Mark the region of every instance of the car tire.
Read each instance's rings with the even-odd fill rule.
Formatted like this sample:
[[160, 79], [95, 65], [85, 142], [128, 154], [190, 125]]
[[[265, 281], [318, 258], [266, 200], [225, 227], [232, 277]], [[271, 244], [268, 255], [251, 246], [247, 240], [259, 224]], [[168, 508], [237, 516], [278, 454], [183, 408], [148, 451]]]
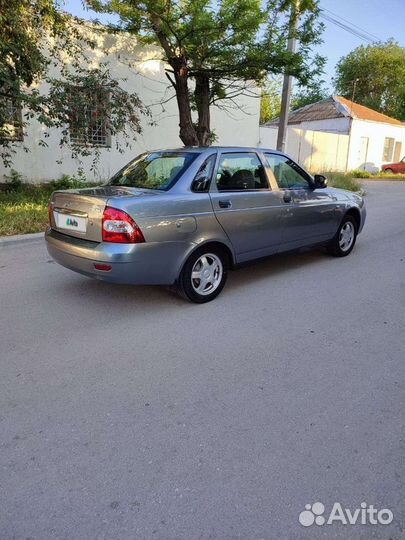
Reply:
[[394, 171], [391, 169], [389, 168], [387, 168], [383, 170], [384, 173], [393, 174], [394, 174]]
[[219, 295], [225, 284], [227, 277], [229, 262], [227, 254], [219, 248], [207, 246], [199, 249], [192, 253], [185, 263], [178, 279], [176, 288], [179, 295], [187, 300], [196, 303], [205, 303], [211, 301]]
[[344, 257], [350, 254], [353, 249], [356, 242], [358, 226], [354, 217], [350, 215], [346, 215], [342, 221], [335, 236], [328, 246], [328, 251], [333, 255], [337, 257]]

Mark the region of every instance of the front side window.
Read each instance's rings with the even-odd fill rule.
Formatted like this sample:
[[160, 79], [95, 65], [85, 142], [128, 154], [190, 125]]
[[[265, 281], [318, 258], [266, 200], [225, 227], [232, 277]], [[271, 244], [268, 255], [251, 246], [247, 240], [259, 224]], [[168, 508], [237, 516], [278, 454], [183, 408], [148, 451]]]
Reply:
[[117, 185], [138, 188], [153, 189], [166, 191], [172, 187], [188, 168], [197, 156], [198, 152], [166, 152], [155, 152], [148, 154], [141, 155], [121, 170], [110, 180], [109, 185]]
[[249, 190], [268, 189], [268, 183], [265, 171], [256, 153], [251, 152], [229, 153], [222, 154], [220, 160], [216, 177], [216, 183], [218, 191], [236, 191]]
[[290, 159], [288, 157], [276, 154], [272, 154], [266, 153], [265, 155], [269, 167], [273, 173], [274, 176], [280, 189], [305, 189], [309, 188], [309, 184], [308, 180], [298, 165]]
[[103, 147], [111, 147], [111, 141], [110, 132], [108, 126], [108, 116], [106, 113], [108, 110], [109, 97], [108, 92], [103, 89], [97, 92], [95, 91], [90, 92], [83, 88], [74, 88], [71, 93], [70, 108], [70, 118], [69, 127], [70, 139], [73, 144], [80, 145]]

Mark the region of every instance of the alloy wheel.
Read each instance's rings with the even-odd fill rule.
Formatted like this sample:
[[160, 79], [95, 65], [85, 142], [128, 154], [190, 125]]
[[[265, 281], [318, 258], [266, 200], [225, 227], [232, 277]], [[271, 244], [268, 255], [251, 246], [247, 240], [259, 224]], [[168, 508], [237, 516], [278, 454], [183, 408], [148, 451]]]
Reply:
[[208, 295], [213, 293], [217, 289], [221, 282], [223, 273], [223, 267], [221, 259], [216, 254], [210, 253], [205, 253], [197, 259], [193, 266], [191, 274], [191, 283], [194, 291], [201, 295]]

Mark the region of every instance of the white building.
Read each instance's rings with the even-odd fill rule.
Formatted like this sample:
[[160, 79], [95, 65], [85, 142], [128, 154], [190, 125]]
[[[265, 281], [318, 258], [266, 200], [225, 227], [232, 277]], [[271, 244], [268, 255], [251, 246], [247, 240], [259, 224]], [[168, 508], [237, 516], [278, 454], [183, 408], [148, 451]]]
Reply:
[[[174, 92], [165, 74], [165, 64], [160, 60], [161, 54], [156, 47], [137, 45], [135, 38], [127, 34], [111, 35], [105, 32], [98, 32], [89, 24], [90, 37], [98, 43], [96, 49], [88, 52], [91, 67], [96, 67], [103, 63], [108, 63], [108, 68], [113, 79], [127, 79], [119, 84], [127, 91], [136, 92], [143, 103], [150, 108], [151, 116], [143, 118], [143, 132], [134, 139], [130, 148], [125, 148], [122, 154], [116, 147], [116, 140], [107, 133], [98, 133], [94, 138], [94, 146], [98, 146], [101, 154], [96, 170], [90, 173], [93, 157], [82, 158], [84, 172], [89, 180], [102, 180], [107, 179], [134, 157], [145, 150], [183, 146], [178, 134], [179, 130], [177, 106]], [[60, 134], [55, 128], [46, 141], [48, 145], [45, 149], [36, 143], [42, 138], [44, 127], [34, 120], [28, 125], [22, 141], [17, 142], [17, 150], [14, 156], [12, 168], [23, 175], [26, 181], [39, 182], [58, 178], [63, 174], [76, 174], [79, 163], [71, 157], [71, 150], [67, 147], [59, 148]], [[212, 107], [211, 114], [211, 126], [217, 137], [217, 145], [257, 145], [259, 137], [260, 91], [253, 86], [248, 92], [258, 97], [238, 97], [235, 104], [228, 105], [226, 110]], [[11, 171], [0, 162], [0, 181]]]
[[[405, 153], [405, 124], [397, 120], [339, 96], [332, 97], [301, 108], [289, 114], [286, 152], [312, 170], [339, 170], [346, 171], [361, 169], [373, 172], [380, 170], [382, 164], [399, 161]], [[260, 131], [260, 145], [266, 147], [274, 147], [277, 140], [278, 118], [261, 126]]]

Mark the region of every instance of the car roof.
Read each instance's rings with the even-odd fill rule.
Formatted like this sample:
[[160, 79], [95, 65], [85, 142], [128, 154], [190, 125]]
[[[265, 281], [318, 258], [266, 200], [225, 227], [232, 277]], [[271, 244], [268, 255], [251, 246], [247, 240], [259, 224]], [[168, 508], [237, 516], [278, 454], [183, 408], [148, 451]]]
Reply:
[[256, 151], [265, 152], [271, 152], [276, 154], [285, 155], [283, 152], [278, 151], [274, 149], [258, 147], [232, 146], [210, 146], [206, 147], [196, 146], [190, 146], [188, 147], [184, 147], [172, 148], [155, 150], [153, 151], [170, 152], [191, 152], [206, 153], [214, 151], [241, 152], [241, 151], [248, 152]]

